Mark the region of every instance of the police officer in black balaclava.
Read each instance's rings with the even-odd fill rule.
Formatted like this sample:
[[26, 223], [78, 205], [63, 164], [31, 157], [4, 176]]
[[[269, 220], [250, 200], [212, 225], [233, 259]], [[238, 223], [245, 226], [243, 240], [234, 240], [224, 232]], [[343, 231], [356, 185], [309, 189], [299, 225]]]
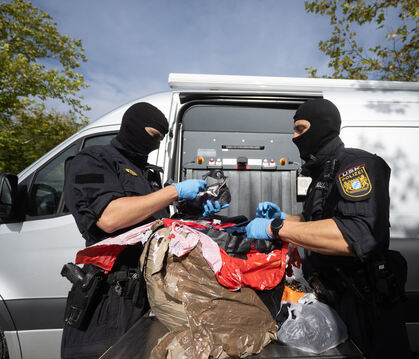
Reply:
[[312, 283], [320, 283], [328, 290], [317, 293], [319, 298], [335, 308], [347, 325], [349, 336], [368, 358], [411, 358], [409, 344], [401, 309], [407, 270], [404, 258], [397, 252], [389, 251], [389, 187], [390, 169], [382, 158], [360, 149], [346, 149], [339, 136], [341, 121], [339, 111], [333, 103], [325, 99], [314, 99], [301, 104], [295, 113], [293, 141], [299, 150], [300, 156], [305, 162], [302, 167], [302, 174], [312, 178], [301, 215], [284, 214], [278, 206], [270, 202], [260, 203], [257, 209], [257, 217], [247, 225], [247, 236], [251, 238], [272, 238], [276, 240], [283, 240], [306, 249], [303, 267], [305, 277]]
[[[168, 217], [167, 207], [176, 199], [194, 199], [206, 186], [206, 181], [191, 179], [162, 188], [159, 169], [146, 163], [150, 152], [159, 148], [161, 141], [168, 131], [168, 123], [163, 113], [151, 104], [142, 102], [130, 106], [123, 116], [120, 131], [109, 145], [87, 147], [77, 154], [66, 166], [65, 201], [68, 208], [73, 215], [77, 225], [88, 246], [159, 218]], [[62, 358], [97, 358], [122, 336], [149, 309], [145, 291], [139, 291], [145, 284], [134, 275], [143, 246], [139, 245], [127, 246], [117, 259], [113, 267], [93, 301], [94, 307], [88, 312], [81, 328], [65, 324], [61, 350]], [[68, 299], [66, 314], [67, 320], [72, 308], [82, 305], [70, 295]], [[91, 271], [92, 267], [85, 267], [84, 271]], [[134, 293], [143, 293], [135, 297]]]
[[[168, 123], [163, 113], [159, 110], [150, 104], [142, 102], [133, 105], [124, 113], [121, 124], [120, 130], [116, 138], [120, 145], [120, 150], [134, 162], [140, 165], [147, 162], [147, 158], [149, 153], [159, 148], [161, 137], [167, 134], [168, 130]], [[150, 129], [152, 132], [150, 135]]]
[[305, 120], [310, 123], [307, 131], [298, 136], [293, 137], [293, 141], [297, 146], [300, 152], [300, 156], [304, 161], [308, 161], [314, 157], [320, 149], [334, 138], [338, 136], [340, 132], [341, 120], [339, 112], [335, 105], [331, 102], [323, 99], [308, 101], [299, 107], [294, 116], [294, 122]]

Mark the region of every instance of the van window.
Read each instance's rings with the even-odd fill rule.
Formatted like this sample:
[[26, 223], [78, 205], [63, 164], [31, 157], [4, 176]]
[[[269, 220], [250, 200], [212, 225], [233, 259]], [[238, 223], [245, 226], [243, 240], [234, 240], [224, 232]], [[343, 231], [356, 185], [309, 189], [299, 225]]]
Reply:
[[89, 137], [85, 139], [83, 147], [84, 148], [92, 146], [101, 145], [105, 145], [110, 144], [111, 140], [116, 136], [116, 133], [111, 133], [113, 134], [109, 134], [92, 137]]
[[223, 106], [197, 105], [186, 110], [183, 116], [183, 120], [184, 129], [189, 131], [236, 132], [265, 133], [293, 133], [293, 123], [292, 119], [295, 113], [295, 108], [284, 108], [285, 104], [282, 108], [267, 108], [240, 106]]
[[[100, 136], [89, 137], [84, 140], [83, 147], [84, 148], [92, 146], [101, 145], [105, 145], [110, 144], [111, 140], [116, 136], [116, 133], [110, 133], [112, 134], [98, 135]], [[70, 212], [64, 202], [63, 210], [63, 214], [67, 214], [70, 213]]]
[[28, 215], [32, 217], [47, 216], [57, 214], [63, 192], [64, 180], [64, 168], [65, 160], [69, 157], [75, 155], [76, 151], [76, 145], [72, 145], [42, 168], [35, 174], [34, 180], [29, 194]]
[[[68, 148], [43, 167], [35, 174], [29, 195], [27, 213], [29, 219], [36, 219], [32, 217], [40, 217], [58, 215], [63, 201], [64, 173], [64, 168], [66, 159], [77, 154], [77, 144], [74, 144]], [[85, 138], [83, 148], [95, 145], [102, 145], [109, 144], [112, 139], [117, 133], [108, 133], [108, 134]], [[64, 203], [63, 207], [63, 214], [70, 213]]]
[[419, 127], [344, 127], [341, 132], [341, 137], [346, 147], [351, 147], [360, 148], [376, 154], [383, 158], [387, 162], [391, 169], [390, 190], [390, 204], [391, 238], [419, 238], [419, 147], [416, 142], [419, 137]]

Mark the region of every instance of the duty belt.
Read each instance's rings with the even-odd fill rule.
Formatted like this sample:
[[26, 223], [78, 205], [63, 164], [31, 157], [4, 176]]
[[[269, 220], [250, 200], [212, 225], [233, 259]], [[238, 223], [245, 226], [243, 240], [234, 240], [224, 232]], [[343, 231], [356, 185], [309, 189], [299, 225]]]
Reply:
[[141, 274], [134, 270], [123, 270], [121, 271], [113, 272], [108, 275], [107, 279], [107, 283], [112, 286], [113, 286], [115, 291], [118, 296], [123, 296], [132, 297], [134, 294], [135, 285], [141, 280]]

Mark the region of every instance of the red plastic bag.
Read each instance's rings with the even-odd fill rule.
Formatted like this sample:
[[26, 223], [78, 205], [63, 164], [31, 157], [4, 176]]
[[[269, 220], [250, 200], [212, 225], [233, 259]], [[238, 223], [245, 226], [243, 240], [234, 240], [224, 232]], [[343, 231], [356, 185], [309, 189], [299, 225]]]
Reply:
[[286, 262], [288, 247], [288, 243], [283, 241], [281, 249], [274, 250], [267, 254], [258, 252], [249, 253], [247, 259], [236, 258], [228, 255], [224, 250], [220, 248], [223, 265], [220, 271], [216, 273], [217, 278], [220, 284], [230, 289], [236, 290], [242, 287], [250, 287], [256, 290], [267, 290], [275, 288], [281, 281], [284, 275], [287, 263]]

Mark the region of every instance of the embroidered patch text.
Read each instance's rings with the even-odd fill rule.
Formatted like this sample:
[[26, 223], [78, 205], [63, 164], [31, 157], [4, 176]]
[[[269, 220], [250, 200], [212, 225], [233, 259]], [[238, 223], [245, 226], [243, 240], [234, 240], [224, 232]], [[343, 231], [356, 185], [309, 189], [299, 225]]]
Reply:
[[339, 174], [338, 176], [340, 185], [345, 195], [355, 198], [365, 197], [370, 193], [372, 189], [372, 185], [366, 170], [365, 168], [365, 164], [362, 164], [351, 168]]

